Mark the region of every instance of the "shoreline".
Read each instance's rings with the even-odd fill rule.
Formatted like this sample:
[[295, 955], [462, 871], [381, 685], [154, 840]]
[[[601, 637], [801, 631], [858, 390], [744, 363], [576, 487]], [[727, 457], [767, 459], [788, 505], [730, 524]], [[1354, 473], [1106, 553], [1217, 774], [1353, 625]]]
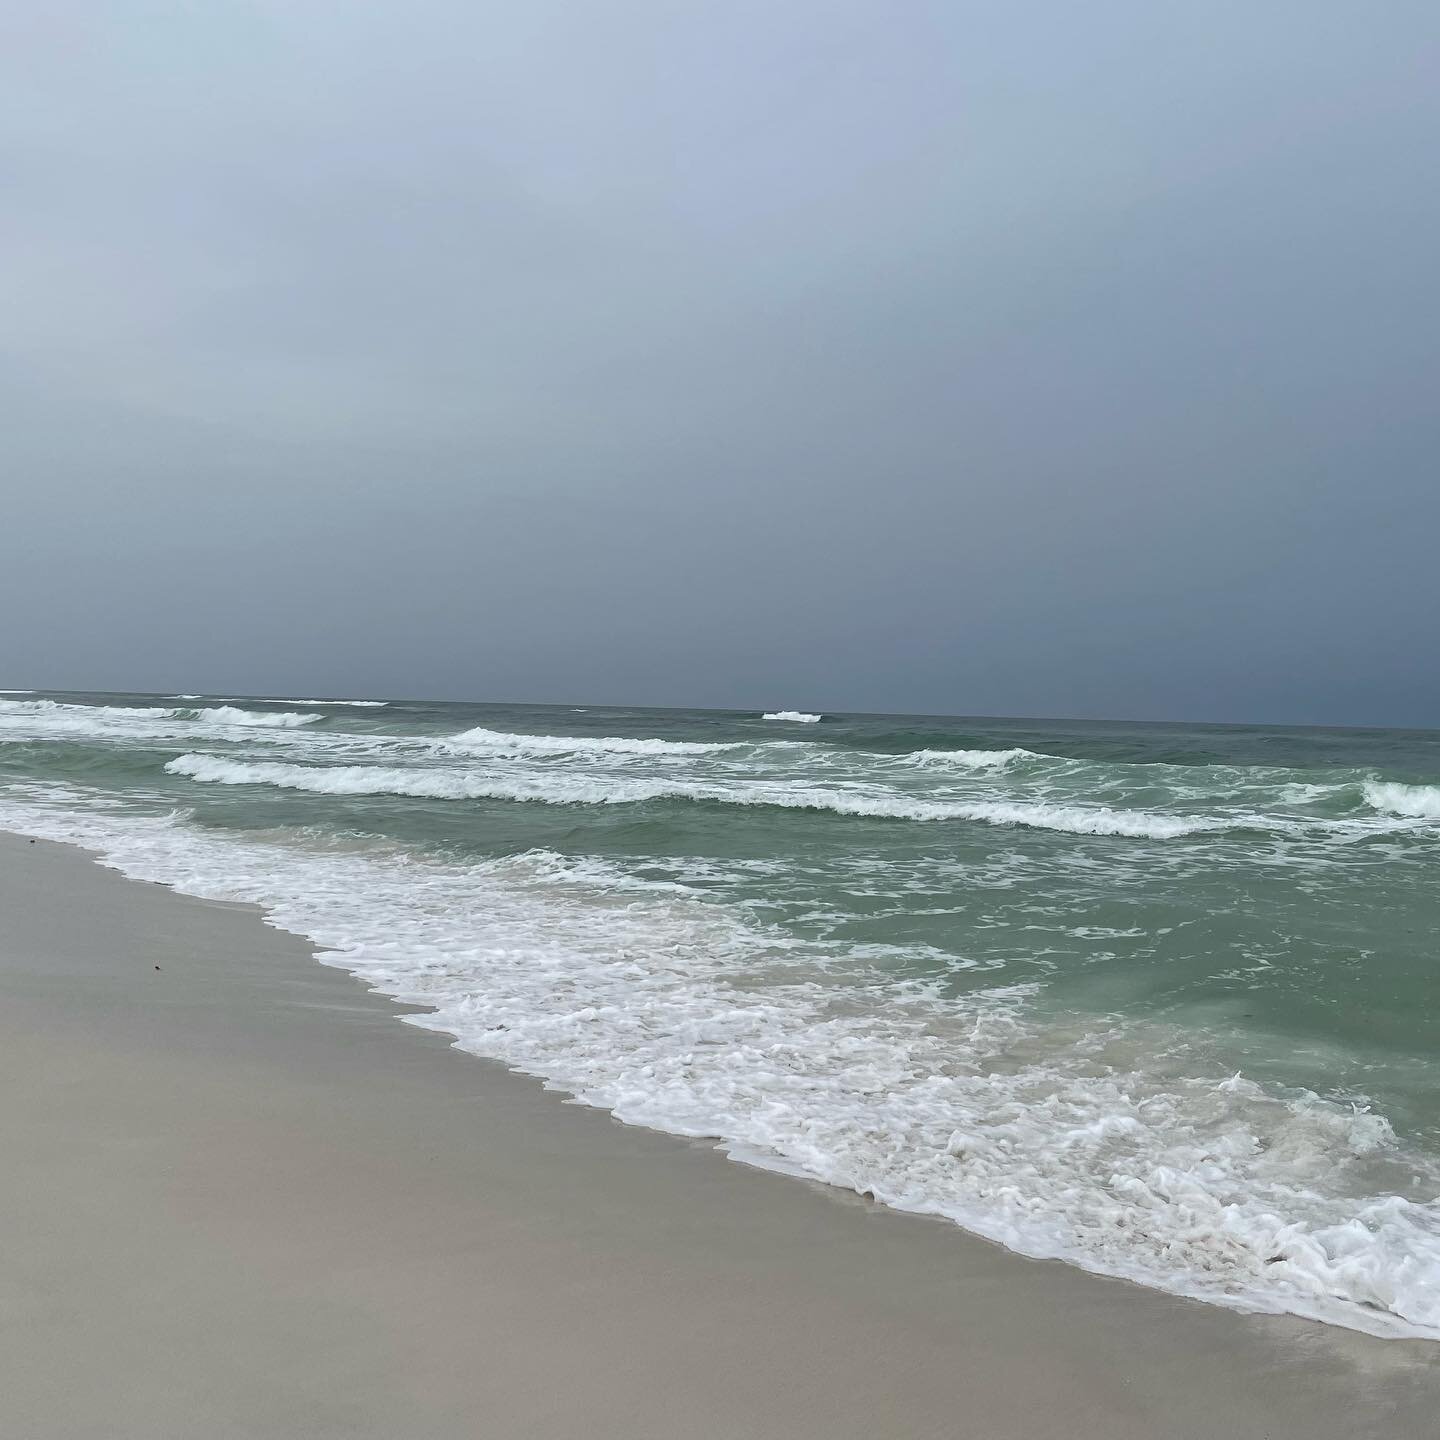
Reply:
[[444, 1034], [393, 1022], [407, 1010], [315, 958], [311, 944], [262, 922], [259, 912], [125, 879], [73, 847], [0, 832], [0, 1060], [6, 1077], [4, 1202], [17, 1243], [1, 1264], [0, 1416], [25, 1436], [836, 1436], [1137, 1437], [1428, 1437], [1440, 1404], [1440, 1345], [1378, 1338], [1289, 1317], [1241, 1314], [1014, 1254], [941, 1221], [903, 1214], [824, 1186], [733, 1163], [705, 1143], [627, 1126], [452, 1046]]

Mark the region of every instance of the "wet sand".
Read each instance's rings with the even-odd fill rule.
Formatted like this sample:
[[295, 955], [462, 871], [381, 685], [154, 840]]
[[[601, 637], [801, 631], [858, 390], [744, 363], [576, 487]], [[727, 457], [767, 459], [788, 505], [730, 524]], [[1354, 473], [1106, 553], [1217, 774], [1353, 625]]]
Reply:
[[730, 1162], [703, 1145], [625, 1127], [395, 1019], [401, 1008], [314, 961], [307, 944], [265, 926], [254, 909], [205, 902], [120, 878], [71, 848], [0, 834], [0, 1214], [0, 1434], [44, 1440], [278, 1437], [696, 1438], [983, 1437], [987, 1440], [1431, 1440], [1440, 1430], [1440, 1344], [1382, 1341], [1289, 1318], [1244, 1316], [1012, 1255], [949, 1226]]

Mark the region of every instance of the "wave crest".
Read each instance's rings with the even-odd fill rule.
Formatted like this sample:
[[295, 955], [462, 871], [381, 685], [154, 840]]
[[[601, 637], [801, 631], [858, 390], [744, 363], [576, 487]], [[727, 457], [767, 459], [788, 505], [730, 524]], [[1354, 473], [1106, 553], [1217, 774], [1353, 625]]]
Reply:
[[1364, 785], [1364, 798], [1372, 808], [1404, 817], [1440, 820], [1440, 786], [1406, 784], [1391, 782], [1370, 781]]
[[761, 719], [773, 721], [785, 721], [797, 723], [819, 723], [823, 718], [823, 714], [785, 710], [773, 712], [764, 712]]
[[1150, 812], [1049, 804], [1042, 801], [932, 801], [890, 793], [835, 790], [777, 782], [711, 781], [556, 773], [504, 776], [453, 769], [357, 765], [331, 766], [233, 760], [222, 755], [185, 754], [165, 764], [167, 772], [204, 783], [262, 785], [326, 795], [393, 795], [442, 800], [494, 800], [554, 804], [617, 805], [673, 800], [740, 806], [822, 811], [853, 817], [921, 821], [972, 821], [1001, 826], [1017, 826], [1080, 834], [1164, 840], [1227, 827], [1224, 822], [1202, 817], [1188, 818]]
[[188, 713], [168, 707], [136, 706], [88, 705], [42, 699], [25, 701], [0, 701], [0, 717], [29, 718], [41, 718], [75, 716], [120, 720], [131, 719], [137, 720], [171, 718]]
[[669, 741], [657, 738], [603, 737], [577, 737], [496, 732], [482, 727], [475, 727], [451, 737], [448, 745], [460, 750], [502, 757], [531, 755], [584, 754], [655, 756], [697, 756], [744, 748], [744, 742], [691, 742]]
[[181, 707], [90, 705], [41, 699], [29, 701], [0, 701], [0, 723], [9, 722], [56, 735], [111, 737], [154, 735], [157, 722], [173, 722], [173, 728], [166, 733], [185, 733], [187, 727], [204, 724], [251, 729], [293, 729], [323, 720], [323, 715], [292, 712], [264, 712], [245, 710], [233, 706]]
[[962, 749], [951, 750], [935, 749], [924, 749], [912, 752], [905, 758], [914, 764], [924, 766], [957, 766], [963, 768], [1001, 768], [1020, 761], [1045, 758], [1030, 750], [1018, 747], [1000, 750]]
[[179, 719], [192, 717], [223, 724], [250, 727], [291, 729], [314, 723], [323, 719], [320, 715], [291, 712], [268, 712], [250, 711], [227, 705], [204, 707], [194, 711], [179, 711], [173, 712]]

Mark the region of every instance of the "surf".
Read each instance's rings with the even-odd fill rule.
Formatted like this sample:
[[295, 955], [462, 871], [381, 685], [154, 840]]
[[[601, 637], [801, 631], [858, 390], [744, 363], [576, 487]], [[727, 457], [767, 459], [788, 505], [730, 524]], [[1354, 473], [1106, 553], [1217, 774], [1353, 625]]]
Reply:
[[[1379, 1335], [1440, 1338], [1440, 1220], [1432, 1203], [1374, 1186], [1375, 1179], [1407, 1166], [1421, 1188], [1439, 1183], [1433, 1160], [1404, 1149], [1383, 1114], [1210, 1071], [1197, 1054], [1187, 1075], [1173, 1070], [1186, 1038], [1150, 1021], [1048, 1019], [1032, 1011], [1033, 986], [998, 986], [941, 1004], [909, 987], [832, 969], [826, 989], [806, 980], [813, 960], [804, 942], [604, 861], [541, 851], [464, 864], [396, 850], [322, 849], [201, 832], [175, 819], [9, 804], [0, 813], [8, 827], [86, 845], [124, 873], [214, 899], [261, 904], [273, 922], [322, 946], [320, 958], [425, 1013], [404, 1017], [637, 1125], [712, 1140], [735, 1159], [855, 1191], [895, 1208], [943, 1217], [1011, 1248], [1237, 1309], [1295, 1313]], [[749, 973], [768, 976], [760, 987], [733, 983]]]

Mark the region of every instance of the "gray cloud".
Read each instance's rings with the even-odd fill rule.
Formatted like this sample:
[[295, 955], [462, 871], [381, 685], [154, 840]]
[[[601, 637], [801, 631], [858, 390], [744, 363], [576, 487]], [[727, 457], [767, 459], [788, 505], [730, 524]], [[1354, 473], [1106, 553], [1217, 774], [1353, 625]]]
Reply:
[[20, 684], [1217, 718], [1440, 724], [1435, 403], [1440, 13], [1428, 4], [1055, 5], [821, 3], [149, 4], [1, 6], [0, 413], [8, 462], [0, 482], [0, 679]]

